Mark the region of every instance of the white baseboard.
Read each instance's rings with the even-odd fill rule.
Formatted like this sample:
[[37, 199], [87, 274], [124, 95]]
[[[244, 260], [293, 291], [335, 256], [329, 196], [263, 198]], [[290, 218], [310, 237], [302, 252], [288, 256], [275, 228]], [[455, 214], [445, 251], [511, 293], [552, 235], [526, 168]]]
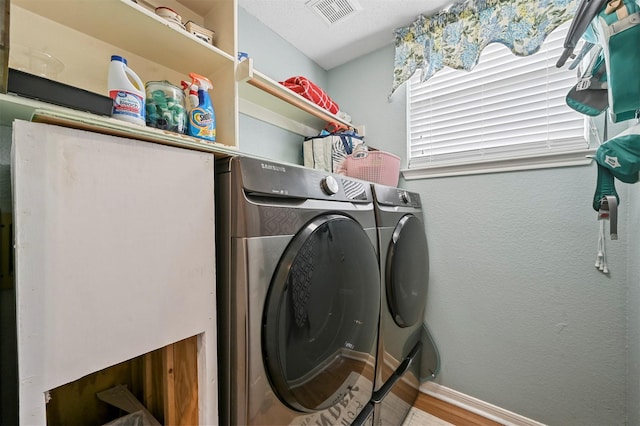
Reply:
[[544, 424], [475, 398], [433, 382], [425, 382], [420, 386], [420, 391], [428, 395], [476, 414], [499, 423], [506, 426], [545, 426]]

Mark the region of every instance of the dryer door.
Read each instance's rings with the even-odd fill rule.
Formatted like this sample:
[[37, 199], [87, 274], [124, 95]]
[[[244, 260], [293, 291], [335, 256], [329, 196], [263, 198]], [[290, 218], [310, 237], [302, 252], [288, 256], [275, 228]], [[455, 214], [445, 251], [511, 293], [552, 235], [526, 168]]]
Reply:
[[372, 382], [380, 303], [380, 282], [376, 252], [370, 239], [360, 225], [351, 218], [336, 214], [317, 217], [296, 235], [285, 251], [272, 279], [264, 310], [262, 341], [264, 359], [272, 386], [282, 401], [292, 408], [304, 412], [311, 412], [328, 408], [358, 390], [357, 382], [364, 373]]
[[422, 320], [426, 299], [429, 269], [428, 249], [423, 223], [416, 217], [410, 214], [401, 218], [393, 233], [386, 260], [386, 290], [387, 300], [391, 314], [399, 327], [409, 327]]

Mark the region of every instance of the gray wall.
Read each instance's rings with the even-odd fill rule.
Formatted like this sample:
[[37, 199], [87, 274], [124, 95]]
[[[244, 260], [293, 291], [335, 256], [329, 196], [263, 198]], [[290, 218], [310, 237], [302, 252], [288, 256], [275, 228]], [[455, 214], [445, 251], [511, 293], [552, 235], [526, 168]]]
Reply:
[[[626, 234], [617, 242], [606, 241], [611, 278], [601, 275], [594, 267], [598, 226], [589, 202], [592, 195], [593, 169], [585, 167], [409, 182], [406, 186], [429, 198], [425, 217], [431, 251], [431, 278], [426, 319], [440, 345], [443, 367], [438, 383], [545, 423], [555, 425], [622, 425], [625, 419], [626, 338], [625, 333]], [[622, 234], [628, 227], [624, 218], [620, 223]]]
[[[430, 283], [426, 318], [441, 351], [442, 367], [437, 383], [544, 423], [555, 425], [625, 425], [625, 405], [637, 407], [637, 371], [629, 371], [635, 384], [636, 399], [626, 402], [627, 366], [627, 248], [630, 234], [627, 217], [630, 201], [627, 186], [617, 185], [621, 196], [620, 241], [606, 241], [610, 276], [606, 277], [594, 268], [598, 230], [596, 215], [590, 206], [595, 186], [595, 166], [576, 167], [409, 181], [401, 185], [420, 193], [426, 207], [425, 222], [430, 251]], [[392, 78], [393, 47], [389, 46], [330, 71], [329, 92], [359, 122], [366, 123], [368, 144], [400, 154], [406, 165], [406, 92], [402, 87], [388, 103], [386, 99]], [[638, 295], [634, 294], [635, 308], [631, 309], [636, 359], [638, 354], [637, 317]]]
[[[640, 230], [629, 226], [640, 213], [640, 194], [634, 186], [617, 184], [622, 200], [618, 241], [606, 241], [610, 276], [603, 275], [594, 268], [597, 246], [598, 224], [590, 203], [595, 187], [595, 166], [586, 166], [400, 182], [402, 186], [420, 193], [426, 206], [425, 225], [429, 241], [431, 273], [426, 319], [438, 344], [443, 361], [437, 383], [549, 425], [607, 425], [640, 424], [639, 406], [640, 306], [640, 266], [626, 260], [638, 258], [640, 245], [628, 243], [639, 239]], [[406, 93], [403, 87], [388, 102], [387, 97], [392, 80], [393, 46], [389, 46], [329, 71], [327, 79], [292, 47], [241, 10], [240, 17], [240, 50], [248, 49], [258, 69], [276, 80], [299, 74], [316, 80], [353, 119], [354, 124], [366, 124], [366, 140], [370, 145], [400, 155], [406, 165]], [[282, 153], [289, 149], [299, 149], [299, 136], [290, 138], [292, 145], [277, 149], [290, 134], [277, 130], [261, 134], [264, 124], [248, 118], [241, 120], [241, 145], [259, 151], [258, 143], [269, 146], [270, 157], [291, 162], [291, 156]], [[273, 58], [288, 58], [286, 64]], [[250, 134], [257, 141], [246, 141]]]
[[[321, 87], [327, 87], [327, 72], [296, 49], [288, 42], [263, 25], [260, 21], [239, 7], [238, 12], [238, 50], [249, 54], [258, 70], [276, 81], [282, 81], [288, 78], [299, 75], [307, 77]], [[240, 150], [254, 154], [296, 164], [302, 164], [301, 136], [291, 132], [285, 131], [248, 116], [240, 114], [239, 127]]]

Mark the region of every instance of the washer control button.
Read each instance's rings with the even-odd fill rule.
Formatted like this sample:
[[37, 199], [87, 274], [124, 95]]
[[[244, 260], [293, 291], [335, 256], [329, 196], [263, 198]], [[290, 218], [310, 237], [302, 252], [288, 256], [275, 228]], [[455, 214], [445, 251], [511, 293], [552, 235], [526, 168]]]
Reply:
[[408, 192], [404, 191], [402, 191], [400, 195], [400, 197], [401, 201], [405, 204], [407, 204], [411, 203], [411, 198]]
[[322, 179], [321, 183], [321, 187], [323, 191], [324, 192], [328, 195], [332, 195], [336, 194], [339, 190], [339, 185], [336, 179], [332, 176], [327, 176]]

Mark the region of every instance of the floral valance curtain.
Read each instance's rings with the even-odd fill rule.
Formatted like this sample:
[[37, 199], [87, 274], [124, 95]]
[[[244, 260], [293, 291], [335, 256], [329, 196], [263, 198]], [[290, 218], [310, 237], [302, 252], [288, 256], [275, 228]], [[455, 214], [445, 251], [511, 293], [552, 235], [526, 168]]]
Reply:
[[535, 53], [540, 47], [547, 35], [560, 25], [573, 17], [579, 0], [466, 0], [430, 17], [420, 16], [412, 25], [397, 29], [395, 33], [395, 50], [394, 79], [390, 96], [420, 68], [422, 72], [421, 79], [425, 81], [445, 66], [456, 69], [471, 70], [477, 63], [482, 49], [492, 42], [504, 43], [515, 55], [526, 56]]

